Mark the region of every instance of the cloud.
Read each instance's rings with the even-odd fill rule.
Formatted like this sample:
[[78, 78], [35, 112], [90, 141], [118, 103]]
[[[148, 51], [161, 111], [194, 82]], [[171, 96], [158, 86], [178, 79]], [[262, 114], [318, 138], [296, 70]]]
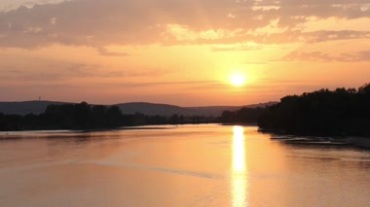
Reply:
[[249, 43], [247, 44], [242, 44], [232, 45], [214, 46], [210, 49], [214, 52], [221, 52], [238, 51], [251, 51], [260, 50], [264, 48], [262, 45], [254, 43]]
[[23, 6], [29, 8], [31, 8], [36, 5], [52, 4], [56, 4], [60, 3], [64, 1], [70, 1], [68, 0], [1, 0], [0, 3], [0, 12], [2, 11], [4, 12], [14, 10], [18, 8]]
[[103, 47], [99, 47], [98, 49], [97, 47], [97, 51], [98, 51], [100, 55], [107, 56], [129, 56], [129, 54], [124, 52], [116, 52], [110, 51], [107, 49]]
[[[305, 42], [310, 41], [326, 41], [332, 39], [325, 37], [326, 31], [320, 31], [316, 33], [304, 33], [302, 26], [313, 18], [322, 19], [333, 17], [345, 19], [370, 18], [370, 5], [367, 0], [326, 0], [306, 0], [298, 1], [294, 0], [266, 1], [194, 0], [195, 1], [181, 0], [176, 1], [168, 0], [74, 0], [72, 1], [47, 1], [43, 4], [33, 4], [4, 12], [0, 12], [0, 47], [36, 48], [56, 44], [96, 47], [102, 55], [114, 56], [127, 54], [110, 52], [104, 49], [107, 45], [188, 44], [194, 44], [233, 43], [246, 41], [283, 43], [287, 41]], [[360, 34], [356, 31], [338, 31], [338, 38], [369, 38], [368, 32]], [[315, 39], [314, 35], [321, 37]]]
[[333, 31], [329, 31], [323, 30], [321, 31], [320, 31], [304, 33], [303, 34], [300, 38], [304, 38], [306, 42], [311, 43], [317, 42], [332, 41], [338, 40], [359, 39], [369, 39], [370, 37], [370, 31], [355, 31], [351, 30]]
[[308, 61], [329, 62], [353, 62], [366, 61], [370, 61], [370, 50], [366, 51], [362, 51], [355, 53], [343, 53], [339, 55], [335, 56], [330, 55], [326, 53], [316, 51], [314, 52], [301, 52], [295, 51], [289, 54], [283, 58], [283, 60], [288, 61]]
[[92, 77], [98, 74], [94, 74], [94, 70], [100, 66], [94, 65], [71, 63], [59, 63], [55, 64], [51, 63], [46, 63], [44, 64], [40, 64], [28, 65], [26, 69], [25, 66], [19, 65], [13, 66], [8, 69], [1, 71], [1, 78], [8, 80], [35, 81], [43, 81], [47, 82], [54, 81], [63, 80], [67, 78], [80, 77], [78, 78], [85, 77]]
[[[140, 81], [136, 81], [130, 80], [132, 81], [118, 82], [120, 83], [114, 82], [113, 82], [105, 84], [106, 86], [111, 87], [128, 88], [132, 89], [145, 88], [150, 88], [152, 89], [157, 87], [170, 86], [171, 86], [171, 90], [180, 88], [187, 89], [194, 89], [198, 90], [203, 89], [215, 89], [219, 90], [219, 89], [224, 87], [226, 85], [217, 81], [202, 80], [186, 81], [172, 81], [168, 80], [158, 81], [148, 81], [144, 82]], [[189, 90], [184, 90], [187, 91]]]
[[107, 78], [143, 78], [156, 76], [156, 78], [169, 73], [168, 71], [160, 68], [112, 68], [111, 66], [95, 64], [70, 63], [64, 62], [54, 62], [46, 61], [40, 64], [35, 63], [29, 64], [26, 66], [22, 64], [14, 64], [10, 66], [2, 66], [3, 69], [1, 70], [0, 77], [3, 80], [17, 80], [25, 82], [50, 82], [57, 81], [72, 80], [75, 78], [88, 78], [86, 79], [94, 78], [98, 78], [102, 79]]

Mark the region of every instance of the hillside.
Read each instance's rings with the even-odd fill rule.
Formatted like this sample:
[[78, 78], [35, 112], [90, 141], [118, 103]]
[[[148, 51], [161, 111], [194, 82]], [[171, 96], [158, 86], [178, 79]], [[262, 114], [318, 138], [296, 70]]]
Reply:
[[192, 115], [196, 113], [186, 108], [181, 107], [173, 105], [163, 104], [159, 104], [143, 102], [130, 102], [132, 103], [128, 103], [114, 104], [119, 107], [124, 114], [132, 114], [139, 113], [147, 115], [153, 115], [170, 116], [174, 114], [185, 115]]
[[[162, 104], [151, 103], [143, 102], [132, 102], [128, 103], [113, 104], [119, 107], [123, 114], [132, 114], [139, 113], [147, 115], [151, 115], [170, 116], [174, 114], [188, 116], [193, 116], [197, 115], [202, 116], [220, 116], [222, 112], [226, 110], [233, 111], [237, 110], [243, 107], [251, 107], [249, 108], [261, 107], [266, 105], [271, 105], [273, 102], [257, 104], [245, 106], [215, 106], [193, 107], [182, 107], [174, 105]], [[25, 101], [23, 102], [0, 102], [0, 113], [7, 114], [13, 114], [24, 115], [32, 113], [35, 114], [40, 114], [45, 111], [48, 105], [53, 104], [59, 105], [62, 104], [68, 104], [67, 102], [45, 101]]]
[[149, 103], [141, 102], [131, 102], [133, 103], [128, 103], [116, 104], [121, 110], [124, 114], [130, 114], [141, 113], [147, 115], [155, 115], [170, 116], [174, 114], [189, 116], [199, 115], [202, 116], [218, 116], [225, 110], [229, 110], [238, 109], [242, 106], [216, 106], [194, 107], [182, 107], [174, 105], [162, 104]]

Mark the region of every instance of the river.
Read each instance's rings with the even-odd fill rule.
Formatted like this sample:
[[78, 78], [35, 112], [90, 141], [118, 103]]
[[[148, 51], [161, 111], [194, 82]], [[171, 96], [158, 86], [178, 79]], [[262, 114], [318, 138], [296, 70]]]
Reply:
[[212, 125], [194, 125], [135, 128], [120, 130], [88, 132], [54, 131], [16, 132], [0, 133], [0, 205], [6, 207], [88, 207], [120, 207], [124, 206], [133, 207], [140, 206], [199, 207], [203, 206], [222, 207], [337, 207], [370, 207], [370, 151], [346, 148], [289, 145], [270, 139], [272, 135], [259, 133], [256, 127]]

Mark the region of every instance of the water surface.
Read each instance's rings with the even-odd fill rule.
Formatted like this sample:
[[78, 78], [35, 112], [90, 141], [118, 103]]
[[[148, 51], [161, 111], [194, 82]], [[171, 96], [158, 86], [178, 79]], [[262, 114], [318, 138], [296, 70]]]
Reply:
[[84, 206], [98, 207], [147, 206], [213, 206], [290, 207], [346, 207], [350, 206], [363, 207], [370, 207], [370, 152], [347, 148], [315, 147], [286, 145], [270, 139], [270, 135], [258, 133], [256, 127], [221, 126], [217, 125], [187, 125], [153, 128], [92, 132], [46, 131], [14, 133], [0, 133], [0, 206], [24, 207], [35, 206], [39, 207]]

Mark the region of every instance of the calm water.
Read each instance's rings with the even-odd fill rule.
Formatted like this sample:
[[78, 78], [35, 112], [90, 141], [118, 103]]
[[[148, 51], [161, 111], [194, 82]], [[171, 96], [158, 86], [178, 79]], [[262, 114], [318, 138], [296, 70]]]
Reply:
[[187, 126], [125, 130], [102, 132], [79, 133], [63, 131], [51, 132], [0, 133], [0, 206], [8, 207], [54, 207], [69, 206], [88, 207], [157, 206], [161, 207], [168, 206], [226, 206], [239, 207], [243, 206], [260, 207], [370, 207], [370, 152], [351, 149], [312, 147], [297, 147], [270, 140], [270, 135], [258, 133], [256, 127], [241, 127], [210, 125]]

